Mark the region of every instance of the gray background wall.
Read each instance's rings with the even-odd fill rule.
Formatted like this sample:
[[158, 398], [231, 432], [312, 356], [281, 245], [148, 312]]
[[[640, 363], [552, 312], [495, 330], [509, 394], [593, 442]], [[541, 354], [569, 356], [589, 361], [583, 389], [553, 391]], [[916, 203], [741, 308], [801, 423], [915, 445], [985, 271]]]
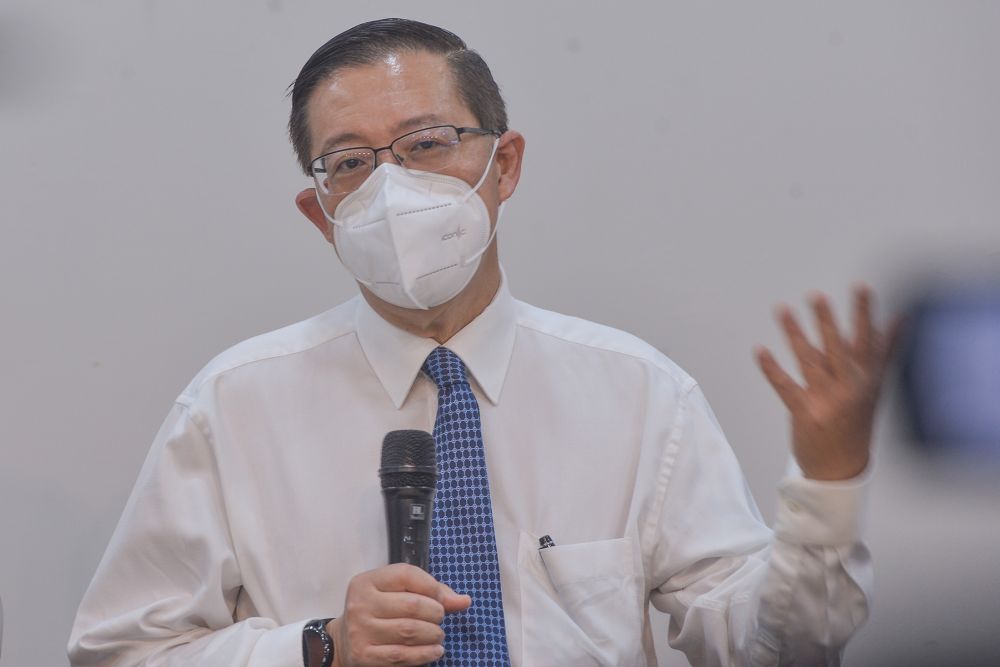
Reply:
[[[0, 6], [0, 313], [3, 319], [0, 359], [0, 590], [6, 614], [2, 667], [65, 664], [64, 647], [76, 606], [100, 558], [158, 424], [175, 396], [206, 360], [236, 341], [329, 308], [356, 289], [321, 238], [293, 207], [292, 195], [305, 185], [285, 139], [286, 87], [313, 49], [338, 31], [366, 19], [401, 14], [453, 28], [484, 55], [504, 89], [513, 122], [528, 138], [526, 170], [500, 230], [501, 251], [513, 290], [521, 299], [635, 332], [668, 353], [701, 381], [731, 439], [765, 515], [771, 516], [788, 446], [784, 410], [752, 363], [753, 343], [783, 347], [770, 308], [782, 299], [799, 305], [808, 289], [828, 290], [844, 311], [850, 283], [864, 278], [882, 294], [883, 313], [919, 267], [998, 263], [1000, 197], [1000, 4], [989, 2], [762, 2], [712, 6], [651, 3], [292, 2], [288, 0], [67, 1], [5, 0]], [[850, 665], [956, 664], [957, 651], [981, 654], [1000, 626], [1000, 495], [993, 471], [929, 464], [911, 454], [887, 410], [879, 426], [879, 462], [867, 529], [877, 560], [878, 588], [874, 616], [847, 652]], [[664, 651], [662, 665], [684, 664]]]

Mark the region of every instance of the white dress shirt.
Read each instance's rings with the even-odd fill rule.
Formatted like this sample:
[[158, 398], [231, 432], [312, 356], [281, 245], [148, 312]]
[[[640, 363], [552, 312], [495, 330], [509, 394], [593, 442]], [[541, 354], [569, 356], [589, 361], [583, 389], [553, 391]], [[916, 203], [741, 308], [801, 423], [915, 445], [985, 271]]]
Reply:
[[[669, 641], [696, 665], [837, 664], [843, 644], [866, 617], [871, 563], [857, 536], [863, 482], [818, 483], [792, 475], [782, 483], [775, 534], [763, 524], [735, 458], [698, 385], [664, 355], [629, 334], [516, 302], [503, 284], [488, 309], [446, 343], [467, 365], [481, 412], [512, 667], [655, 666], [647, 604], [670, 613]], [[73, 665], [199, 665], [301, 667], [301, 628], [310, 619], [339, 615], [351, 576], [387, 564], [384, 510], [377, 472], [382, 438], [390, 429], [433, 429], [438, 389], [419, 369], [437, 342], [408, 334], [384, 322], [360, 296], [324, 314], [237, 345], [210, 362], [180, 395], [156, 438], [112, 540], [78, 612], [69, 647]], [[539, 536], [549, 534], [557, 546], [539, 551]]]

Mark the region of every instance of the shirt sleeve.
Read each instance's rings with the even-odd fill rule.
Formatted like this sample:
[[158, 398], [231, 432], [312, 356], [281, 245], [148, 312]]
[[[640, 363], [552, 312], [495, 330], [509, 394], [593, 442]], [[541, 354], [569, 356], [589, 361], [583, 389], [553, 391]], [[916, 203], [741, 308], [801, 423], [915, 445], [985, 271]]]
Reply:
[[134, 666], [161, 667], [200, 664], [258, 667], [302, 667], [301, 630], [308, 619], [280, 626], [274, 620], [255, 617], [234, 623], [234, 611], [241, 588], [241, 576], [230, 535], [226, 510], [210, 440], [186, 405], [175, 404], [156, 438], [113, 537], [77, 613], [68, 648], [71, 666]]
[[867, 618], [872, 579], [870, 556], [859, 537], [859, 520], [868, 477], [842, 482], [817, 482], [793, 473], [779, 486], [779, 505], [773, 534], [765, 525], [757, 509], [735, 457], [701, 391], [695, 386], [682, 404], [659, 478], [664, 493], [648, 562], [652, 604], [670, 615], [669, 643], [698, 665], [838, 665], [847, 640]]

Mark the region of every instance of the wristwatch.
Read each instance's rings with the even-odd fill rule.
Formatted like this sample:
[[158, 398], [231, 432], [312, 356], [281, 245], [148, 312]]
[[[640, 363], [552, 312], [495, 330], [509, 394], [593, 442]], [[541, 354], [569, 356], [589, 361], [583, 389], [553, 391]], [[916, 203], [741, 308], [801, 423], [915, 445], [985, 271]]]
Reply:
[[[326, 629], [327, 625], [333, 618], [311, 620], [303, 627], [302, 636], [303, 662], [304, 667], [331, 667], [334, 657], [334, 648], [333, 641]], [[322, 660], [318, 663], [314, 660], [310, 663], [310, 655], [322, 655]]]

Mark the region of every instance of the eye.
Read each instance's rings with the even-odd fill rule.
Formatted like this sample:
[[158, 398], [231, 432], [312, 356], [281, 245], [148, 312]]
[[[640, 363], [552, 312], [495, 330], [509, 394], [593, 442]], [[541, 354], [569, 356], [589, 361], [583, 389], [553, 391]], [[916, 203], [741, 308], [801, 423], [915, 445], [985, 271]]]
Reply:
[[409, 149], [410, 152], [419, 152], [432, 150], [447, 145], [447, 143], [440, 138], [432, 137], [423, 138], [415, 142]]
[[329, 165], [328, 168], [332, 166], [331, 172], [335, 175], [339, 174], [343, 175], [352, 173], [366, 168], [368, 163], [367, 158], [363, 156], [355, 155], [337, 156], [333, 165]]

